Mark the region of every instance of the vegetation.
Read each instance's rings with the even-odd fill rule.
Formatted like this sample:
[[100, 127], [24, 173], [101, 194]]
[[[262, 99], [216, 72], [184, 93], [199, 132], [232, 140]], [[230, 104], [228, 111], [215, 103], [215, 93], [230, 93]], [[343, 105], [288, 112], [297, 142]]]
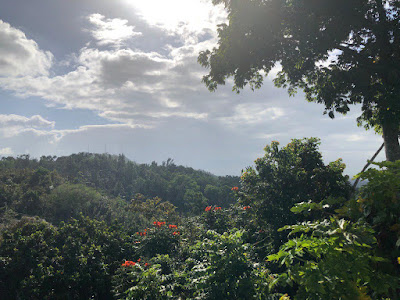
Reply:
[[298, 87], [303, 89], [308, 100], [324, 103], [329, 116], [334, 117], [334, 112], [347, 113], [351, 104], [363, 104], [359, 122], [383, 132], [387, 160], [357, 175], [368, 182], [358, 190], [354, 190], [343, 173], [345, 166], [341, 159], [325, 164], [319, 151], [319, 140], [314, 138], [297, 139], [280, 148], [278, 141], [266, 146], [264, 156], [255, 160], [255, 165], [242, 172], [241, 177], [222, 177], [176, 165], [169, 159], [161, 164], [139, 165], [120, 156], [81, 153], [65, 157], [42, 157], [38, 160], [25, 156], [3, 158], [0, 162], [0, 297], [7, 300], [44, 299], [68, 300], [73, 299], [188, 299], [221, 300], [235, 299], [284, 300], [295, 299], [400, 300], [400, 148], [398, 140], [400, 118], [399, 95], [399, 27], [400, 3], [390, 0], [352, 1], [212, 0], [215, 4], [224, 3], [229, 13], [229, 23], [219, 27], [219, 47], [200, 54], [199, 61], [211, 71], [203, 80], [212, 91], [228, 77], [233, 75], [237, 92], [247, 84], [259, 89], [262, 82], [261, 72], [268, 73], [278, 62], [282, 68], [275, 81], [276, 85], [288, 88], [292, 95]]
[[324, 104], [326, 113], [333, 119], [335, 112], [346, 114], [350, 109], [350, 105], [361, 104], [362, 113], [356, 121], [368, 128], [373, 127], [383, 134], [387, 160], [392, 161], [400, 159], [400, 147], [398, 139], [400, 126], [399, 83], [400, 47], [399, 38], [400, 2], [391, 0], [322, 0], [318, 1], [302, 0], [295, 1], [271, 0], [212, 0], [215, 4], [224, 3], [229, 15], [229, 23], [220, 25], [218, 32], [219, 36], [219, 47], [200, 53], [199, 62], [211, 71], [202, 79], [211, 91], [215, 90], [218, 85], [225, 83], [227, 77], [234, 77], [235, 88], [237, 92], [249, 83], [252, 89], [262, 87], [263, 74], [267, 74], [279, 64], [281, 68], [275, 79], [275, 86], [287, 88], [291, 96], [299, 89], [303, 90], [307, 100]]
[[[158, 197], [176, 206], [178, 210], [188, 212], [196, 206], [203, 206], [209, 204], [223, 206], [228, 206], [232, 201], [232, 194], [231, 187], [239, 184], [239, 178], [234, 176], [219, 177], [203, 171], [195, 170], [191, 168], [175, 165], [171, 158], [159, 165], [155, 161], [149, 165], [136, 163], [129, 160], [123, 155], [116, 156], [105, 154], [81, 153], [63, 157], [42, 156], [39, 160], [30, 158], [29, 155], [22, 155], [16, 158], [10, 157], [2, 158], [0, 165], [1, 174], [0, 187], [7, 193], [14, 193], [14, 195], [5, 196], [9, 202], [14, 202], [8, 197], [21, 198], [15, 193], [28, 193], [24, 197], [35, 197], [27, 192], [39, 179], [41, 188], [34, 186], [39, 190], [31, 191], [38, 197], [44, 193], [48, 194], [50, 190], [62, 183], [75, 184], [82, 184], [88, 187], [100, 190], [108, 197], [124, 199], [128, 201], [141, 194], [148, 198]], [[24, 181], [21, 191], [12, 185]], [[61, 188], [57, 191], [61, 193], [69, 189]], [[31, 181], [25, 180], [26, 176], [31, 177]], [[1, 206], [5, 205], [0, 201]]]
[[[255, 161], [255, 166], [247, 168], [242, 174], [239, 186], [230, 186], [231, 205], [222, 207], [208, 202], [192, 202], [189, 197], [184, 197], [180, 212], [173, 204], [158, 197], [149, 198], [137, 193], [132, 199], [113, 197], [107, 189], [101, 190], [78, 182], [72, 174], [63, 177], [56, 168], [47, 169], [38, 161], [24, 158], [26, 164], [22, 168], [20, 159], [4, 159], [1, 171], [2, 209], [0, 248], [0, 289], [4, 299], [394, 299], [399, 299], [400, 247], [400, 161], [376, 164], [379, 169], [370, 169], [358, 175], [369, 182], [353, 194], [347, 176], [343, 175], [344, 165], [340, 159], [325, 165], [318, 150], [319, 139], [311, 138], [293, 141], [282, 148], [277, 141], [265, 147], [265, 155]], [[54, 160], [47, 167], [55, 166]], [[184, 209], [192, 205], [195, 209]]]

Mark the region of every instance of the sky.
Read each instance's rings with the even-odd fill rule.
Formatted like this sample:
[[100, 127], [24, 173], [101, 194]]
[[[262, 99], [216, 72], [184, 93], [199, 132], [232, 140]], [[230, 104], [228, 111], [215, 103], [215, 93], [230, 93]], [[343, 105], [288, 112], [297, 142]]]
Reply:
[[[284, 145], [294, 138], [317, 137], [321, 139], [320, 147], [325, 164], [342, 157], [347, 166], [345, 173], [352, 176], [358, 173], [383, 142], [381, 137], [356, 125], [356, 119], [361, 109], [355, 105], [347, 116], [339, 116], [333, 120], [323, 114], [324, 106], [307, 102], [301, 92], [290, 98], [286, 90], [275, 88], [272, 82], [276, 69], [266, 78], [262, 88], [253, 92], [247, 88], [239, 94], [233, 93], [231, 81], [214, 92], [210, 93], [200, 79], [208, 72], [196, 62], [200, 51], [213, 48], [217, 43], [217, 25], [226, 22], [226, 13], [222, 6], [213, 6], [209, 0], [69, 0], [0, 0], [0, 156], [28, 154], [37, 158], [43, 155], [61, 156], [81, 152], [122, 154], [139, 163], [161, 162], [173, 157], [175, 163], [208, 171], [217, 175], [240, 175], [242, 169], [252, 165], [255, 159], [263, 155], [263, 148], [274, 140]], [[381, 153], [377, 160], [385, 159]]]

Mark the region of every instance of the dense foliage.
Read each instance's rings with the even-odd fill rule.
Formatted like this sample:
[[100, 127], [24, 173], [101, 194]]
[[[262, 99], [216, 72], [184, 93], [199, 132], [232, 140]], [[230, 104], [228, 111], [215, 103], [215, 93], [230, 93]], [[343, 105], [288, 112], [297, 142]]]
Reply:
[[[62, 177], [69, 183], [82, 184], [102, 190], [110, 196], [130, 200], [137, 194], [142, 194], [149, 198], [158, 197], [175, 205], [181, 211], [188, 211], [192, 209], [192, 205], [188, 205], [188, 202], [224, 206], [228, 206], [232, 201], [231, 187], [238, 185], [239, 177], [229, 176], [219, 177], [206, 172], [192, 169], [188, 167], [177, 166], [171, 158], [159, 165], [155, 162], [149, 164], [138, 164], [129, 160], [123, 155], [118, 156], [106, 154], [79, 153], [64, 157], [42, 156], [39, 160], [30, 158], [27, 154], [16, 158], [10, 157], [2, 158], [0, 165], [0, 170], [2, 174], [8, 170], [12, 173], [17, 172], [28, 172], [39, 169], [48, 170]], [[3, 182], [10, 179], [3, 177]]]
[[303, 90], [307, 100], [324, 104], [326, 113], [333, 119], [335, 112], [345, 114], [350, 110], [351, 105], [360, 104], [362, 112], [357, 121], [368, 128], [373, 127], [380, 130], [384, 138], [387, 160], [393, 161], [400, 159], [399, 131], [400, 127], [400, 70], [400, 2], [396, 0], [226, 0], [212, 0], [216, 4], [223, 3], [228, 13], [228, 22], [220, 25], [218, 30], [219, 40], [217, 47], [202, 52], [199, 57], [199, 62], [211, 71], [202, 79], [210, 90], [215, 90], [219, 84], [225, 84], [228, 77], [233, 77], [236, 91], [248, 84], [254, 89], [261, 87], [264, 75], [268, 74], [275, 67], [280, 67], [275, 80], [275, 86], [287, 88], [291, 96], [299, 89]]
[[47, 169], [37, 161], [25, 160], [32, 165], [17, 166], [22, 161], [7, 159], [1, 170], [2, 212], [0, 239], [0, 292], [3, 299], [189, 299], [264, 299], [268, 300], [307, 299], [400, 299], [400, 161], [375, 164], [379, 169], [370, 169], [358, 176], [369, 181], [358, 192], [352, 193], [347, 176], [343, 176], [344, 164], [339, 160], [325, 165], [318, 150], [319, 139], [312, 138], [293, 141], [282, 148], [276, 141], [265, 147], [265, 155], [255, 161], [255, 166], [247, 168], [242, 174], [240, 185], [229, 186], [232, 205], [223, 207], [206, 201], [192, 201], [185, 204], [194, 207], [189, 214], [177, 212], [173, 204], [158, 197], [150, 198], [138, 193], [129, 200], [110, 195], [108, 189], [100, 190], [62, 176], [56, 169]]

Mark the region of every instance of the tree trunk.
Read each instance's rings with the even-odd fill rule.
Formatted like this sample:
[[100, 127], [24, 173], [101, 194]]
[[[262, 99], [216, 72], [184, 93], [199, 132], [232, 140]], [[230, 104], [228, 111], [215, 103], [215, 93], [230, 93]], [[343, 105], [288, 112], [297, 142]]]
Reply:
[[398, 124], [391, 124], [387, 123], [382, 125], [383, 132], [383, 136], [385, 147], [386, 160], [389, 161], [393, 161], [400, 160], [400, 154], [399, 133], [399, 128]]

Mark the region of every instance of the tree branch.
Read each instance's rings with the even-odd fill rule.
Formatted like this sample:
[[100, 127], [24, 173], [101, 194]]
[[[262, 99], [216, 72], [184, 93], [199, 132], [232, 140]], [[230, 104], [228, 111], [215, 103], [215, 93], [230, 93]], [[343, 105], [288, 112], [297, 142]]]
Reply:
[[[361, 173], [365, 171], [371, 164], [383, 148], [384, 147], [384, 143], [382, 143], [382, 145], [380, 147], [372, 157], [367, 163], [362, 170]], [[353, 186], [353, 190], [352, 194], [354, 194], [357, 186], [360, 180], [360, 177], [358, 177], [354, 183]]]

